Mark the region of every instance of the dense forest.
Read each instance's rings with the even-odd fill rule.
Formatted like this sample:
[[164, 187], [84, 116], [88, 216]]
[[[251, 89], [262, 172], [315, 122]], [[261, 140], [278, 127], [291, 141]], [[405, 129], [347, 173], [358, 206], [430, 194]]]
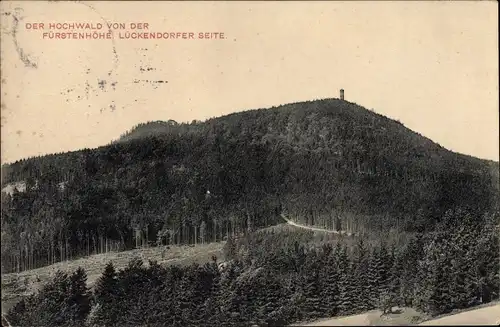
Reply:
[[376, 308], [389, 313], [393, 306], [411, 306], [432, 316], [498, 300], [500, 287], [499, 236], [500, 217], [498, 213], [478, 215], [459, 209], [446, 211], [434, 232], [405, 234], [404, 241], [388, 237], [376, 237], [372, 234], [352, 237], [340, 236], [333, 240], [319, 240], [309, 231], [287, 232], [269, 229], [248, 233], [236, 239], [229, 238], [224, 247], [225, 262], [219, 265], [216, 258], [203, 266], [195, 264], [188, 266], [161, 266], [153, 262], [146, 265], [136, 258], [125, 268], [118, 271], [109, 262], [93, 290], [87, 288], [85, 270], [79, 269], [72, 274], [57, 273], [52, 281], [35, 294], [20, 302], [8, 312], [7, 317], [13, 326], [212, 326], [281, 326], [294, 322], [334, 316], [359, 313]]
[[20, 271], [82, 256], [114, 250], [123, 250], [142, 246], [214, 242], [281, 222], [281, 213], [298, 222], [358, 233], [376, 230], [383, 231], [430, 232], [440, 222], [445, 212], [458, 206], [480, 215], [498, 210], [498, 164], [449, 151], [394, 121], [347, 101], [328, 99], [291, 104], [269, 109], [252, 110], [199, 122], [180, 124], [173, 121], [141, 124], [108, 146], [25, 159], [2, 167], [2, 187], [22, 182], [23, 191], [2, 192], [2, 272]]

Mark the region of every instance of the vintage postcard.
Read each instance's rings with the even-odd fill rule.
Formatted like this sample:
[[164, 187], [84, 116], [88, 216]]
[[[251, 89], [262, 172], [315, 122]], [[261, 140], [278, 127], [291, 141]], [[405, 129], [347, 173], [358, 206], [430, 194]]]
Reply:
[[498, 9], [494, 1], [1, 1], [1, 232], [2, 326], [183, 326], [474, 325], [500, 324], [500, 258]]

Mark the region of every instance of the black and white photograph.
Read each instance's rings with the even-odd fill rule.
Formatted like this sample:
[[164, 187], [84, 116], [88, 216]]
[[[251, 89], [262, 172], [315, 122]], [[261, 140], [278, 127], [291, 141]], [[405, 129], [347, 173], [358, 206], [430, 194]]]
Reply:
[[487, 1], [1, 1], [0, 5], [1, 45], [1, 281], [2, 327], [323, 326], [500, 325], [499, 43], [498, 38], [498, 2]]

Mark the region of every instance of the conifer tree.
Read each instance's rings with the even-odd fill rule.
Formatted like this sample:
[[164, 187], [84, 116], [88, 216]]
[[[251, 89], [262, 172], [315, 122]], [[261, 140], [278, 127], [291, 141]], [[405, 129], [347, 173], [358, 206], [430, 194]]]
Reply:
[[388, 262], [393, 262], [389, 270], [388, 279], [387, 286], [388, 284], [387, 290], [391, 306], [404, 306], [401, 287], [402, 283], [402, 271], [403, 269], [401, 261], [401, 258], [396, 251], [391, 251], [391, 255], [392, 259]]
[[31, 307], [30, 305], [33, 301], [34, 295], [33, 293], [30, 297], [22, 299], [18, 302], [7, 312], [6, 317], [12, 326], [16, 326], [33, 325], [30, 311]]
[[66, 310], [66, 315], [70, 324], [74, 326], [82, 326], [91, 308], [91, 299], [89, 291], [86, 284], [87, 280], [87, 276], [85, 270], [80, 267], [69, 277], [70, 286], [69, 284], [69, 296], [66, 302], [67, 312]]
[[369, 309], [369, 299], [367, 295], [368, 277], [368, 252], [363, 240], [360, 238], [355, 247], [353, 261], [353, 269], [354, 267], [353, 276], [353, 296], [355, 308], [355, 312], [363, 312]]
[[323, 315], [322, 308], [323, 310], [321, 295], [321, 291], [319, 287], [319, 279], [318, 272], [316, 269], [312, 269], [303, 276], [303, 287], [305, 299], [303, 310], [305, 311], [310, 318], [317, 318]]
[[117, 273], [111, 261], [105, 267], [101, 277], [97, 281], [94, 287], [94, 304], [97, 308], [93, 318], [92, 323], [107, 325], [112, 323], [117, 320], [122, 313], [119, 307], [120, 298], [122, 295], [117, 277]]
[[438, 235], [434, 235], [430, 243], [425, 246], [425, 257], [419, 263], [419, 288], [417, 291], [419, 295], [417, 299], [418, 306], [425, 311], [435, 315], [447, 312], [451, 309], [450, 282], [450, 260], [445, 256], [447, 245], [447, 241]]
[[354, 265], [352, 261], [348, 257], [346, 248], [343, 247], [338, 260], [339, 282], [339, 313], [346, 315], [353, 313], [356, 310], [355, 305], [356, 298], [353, 295], [353, 291], [354, 287], [353, 284], [354, 278], [353, 280]]
[[335, 250], [336, 251], [331, 251], [328, 255], [326, 259], [326, 263], [323, 269], [324, 275], [321, 290], [321, 296], [324, 308], [325, 315], [329, 316], [333, 316], [337, 315], [339, 308], [339, 281], [340, 275], [337, 257], [340, 255], [341, 251], [340, 243], [339, 242]]
[[373, 308], [377, 305], [380, 294], [380, 289], [379, 291], [380, 285], [379, 271], [380, 261], [380, 255], [378, 249], [373, 249], [370, 253], [368, 271], [367, 273], [368, 283], [366, 292], [369, 300], [369, 309]]
[[219, 293], [220, 295], [217, 300], [217, 304], [220, 308], [220, 315], [217, 319], [219, 320], [221, 326], [231, 326], [236, 323], [239, 319], [239, 305], [241, 301], [236, 291], [235, 284], [236, 279], [239, 275], [239, 270], [234, 263], [228, 266], [221, 274], [219, 285]]
[[[414, 296], [419, 287], [418, 286], [419, 279], [423, 279], [426, 274], [419, 271], [420, 263], [422, 256], [425, 252], [422, 245], [423, 241], [420, 235], [416, 235], [418, 236], [410, 238], [408, 244], [401, 249], [399, 257], [400, 270], [397, 272], [400, 277], [400, 291], [402, 304], [405, 306], [417, 305], [419, 299]], [[429, 268], [424, 266], [423, 266], [424, 271]]]
[[39, 315], [38, 322], [41, 325], [55, 325], [60, 326], [68, 322], [68, 318], [65, 312], [67, 308], [65, 304], [69, 290], [70, 282], [67, 274], [61, 271], [57, 271], [52, 281], [44, 286], [36, 298], [39, 305], [35, 305]]
[[500, 213], [498, 212], [491, 215], [487, 215], [483, 218], [485, 222], [481, 229], [474, 248], [475, 256], [476, 260], [475, 265], [475, 278], [478, 288], [480, 303], [487, 303], [499, 298], [500, 286], [500, 256], [497, 254], [500, 253], [500, 245], [499, 241], [500, 229]]
[[224, 256], [226, 260], [231, 260], [235, 258], [237, 253], [236, 252], [236, 245], [232, 236], [230, 235], [229, 235], [223, 249], [224, 253]]
[[218, 269], [217, 264], [217, 259], [214, 255], [212, 258], [212, 262], [208, 264], [210, 269], [213, 274], [213, 278], [210, 290], [210, 293], [203, 305], [204, 311], [204, 321], [207, 326], [211, 327], [215, 327], [220, 325], [221, 313], [221, 308], [219, 304], [222, 297], [221, 290], [221, 275]]
[[259, 275], [257, 276], [258, 282], [256, 282], [256, 295], [255, 312], [258, 318], [258, 324], [263, 326], [272, 325], [283, 325], [283, 319], [282, 315], [281, 304], [283, 301], [283, 295], [281, 282], [269, 269], [263, 269]]

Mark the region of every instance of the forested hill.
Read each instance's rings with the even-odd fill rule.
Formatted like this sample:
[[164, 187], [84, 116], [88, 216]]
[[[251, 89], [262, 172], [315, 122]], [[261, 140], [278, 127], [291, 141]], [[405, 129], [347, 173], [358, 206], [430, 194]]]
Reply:
[[189, 243], [213, 241], [249, 228], [271, 225], [279, 221], [281, 213], [305, 224], [357, 231], [395, 228], [408, 231], [422, 231], [433, 228], [447, 210], [458, 207], [465, 208], [478, 219], [487, 211], [498, 210], [498, 163], [479, 159], [451, 152], [428, 139], [406, 128], [400, 123], [349, 102], [336, 99], [326, 99], [285, 105], [275, 108], [237, 113], [205, 121], [180, 124], [173, 121], [141, 124], [108, 146], [23, 160], [2, 168], [2, 188], [9, 183], [23, 181], [27, 191], [2, 196], [2, 256], [8, 255], [7, 266], [33, 267], [43, 258], [49, 262], [70, 256], [107, 250], [109, 246], [127, 248], [135, 246], [138, 239], [168, 243]]
[[[451, 152], [423, 136], [407, 128], [399, 122], [378, 114], [354, 103], [336, 99], [327, 99], [289, 104], [267, 109], [261, 109], [235, 113], [201, 122], [196, 120], [189, 124], [179, 124], [173, 120], [151, 122], [140, 124], [120, 137], [117, 143], [152, 136], [193, 133], [212, 134], [222, 133], [226, 137], [243, 138], [262, 143], [285, 142], [295, 149], [318, 151], [329, 150], [342, 158], [342, 152], [361, 158], [374, 158], [389, 157], [391, 161], [398, 161], [404, 164], [417, 161], [422, 162], [427, 168], [430, 160], [435, 159], [431, 164], [438, 169], [448, 164], [460, 170], [466, 167], [474, 170], [486, 162], [473, 157]], [[494, 168], [498, 163], [490, 162]]]

